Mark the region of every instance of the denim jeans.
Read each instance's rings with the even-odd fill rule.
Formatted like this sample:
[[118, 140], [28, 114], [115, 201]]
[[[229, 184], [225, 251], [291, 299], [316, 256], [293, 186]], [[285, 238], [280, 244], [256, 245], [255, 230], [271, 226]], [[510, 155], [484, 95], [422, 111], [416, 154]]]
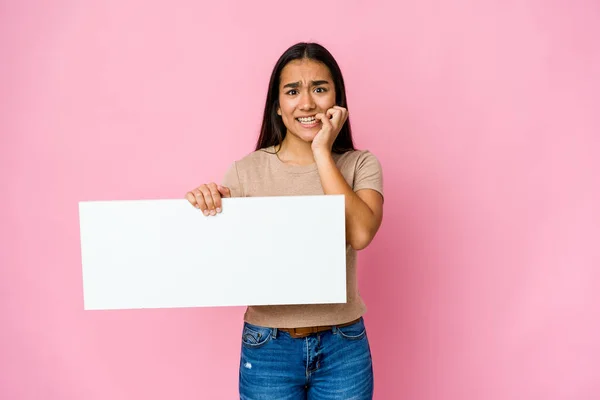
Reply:
[[313, 334], [304, 338], [293, 338], [286, 332], [279, 331], [275, 328], [268, 328], [244, 323], [239, 376], [240, 400], [362, 400], [373, 399], [373, 371], [370, 349], [363, 319], [359, 321], [349, 326]]

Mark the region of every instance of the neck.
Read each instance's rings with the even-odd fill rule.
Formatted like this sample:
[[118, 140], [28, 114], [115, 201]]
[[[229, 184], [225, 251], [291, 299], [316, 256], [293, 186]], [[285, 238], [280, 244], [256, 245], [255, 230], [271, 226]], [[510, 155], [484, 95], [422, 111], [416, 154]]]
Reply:
[[309, 165], [314, 163], [315, 161], [311, 146], [311, 143], [306, 142], [289, 133], [287, 133], [280, 146], [276, 146], [275, 150], [278, 150], [278, 156], [282, 162], [293, 165]]

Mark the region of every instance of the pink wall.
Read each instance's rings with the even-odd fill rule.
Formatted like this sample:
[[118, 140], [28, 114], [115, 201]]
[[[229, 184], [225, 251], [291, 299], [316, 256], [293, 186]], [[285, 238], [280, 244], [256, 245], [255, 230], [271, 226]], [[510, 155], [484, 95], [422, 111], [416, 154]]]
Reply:
[[229, 163], [250, 151], [257, 135], [270, 69], [282, 50], [299, 40], [319, 40], [337, 56], [347, 80], [353, 126], [359, 146], [373, 151], [383, 162], [387, 192], [384, 225], [374, 243], [360, 255], [360, 278], [376, 369], [376, 399], [454, 400], [557, 399], [600, 399], [600, 4], [595, 0], [388, 1], [379, 3], [363, 1], [248, 2], [163, 2], [6, 1], [1, 5], [0, 42], [0, 193], [0, 399], [38, 400], [235, 399], [242, 308], [83, 312], [77, 202], [81, 200], [178, 198], [197, 183], [220, 178]]

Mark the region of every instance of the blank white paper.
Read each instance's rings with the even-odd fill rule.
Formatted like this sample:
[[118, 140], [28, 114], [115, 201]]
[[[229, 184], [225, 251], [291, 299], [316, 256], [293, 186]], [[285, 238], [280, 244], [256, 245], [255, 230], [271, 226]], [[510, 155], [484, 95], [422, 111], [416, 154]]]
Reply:
[[84, 302], [85, 310], [260, 305], [346, 303], [346, 251], [344, 197], [340, 195], [304, 196], [233, 198], [223, 199], [223, 213], [207, 217], [184, 200], [140, 200], [79, 202]]

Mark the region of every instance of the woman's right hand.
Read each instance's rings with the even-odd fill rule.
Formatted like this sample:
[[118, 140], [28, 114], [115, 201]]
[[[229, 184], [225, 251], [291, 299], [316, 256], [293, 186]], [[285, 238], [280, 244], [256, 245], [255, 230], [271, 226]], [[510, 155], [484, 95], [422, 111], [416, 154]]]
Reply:
[[230, 189], [212, 182], [213, 183], [204, 184], [186, 193], [186, 199], [195, 207], [201, 210], [205, 216], [211, 215], [213, 216], [222, 211], [221, 197], [227, 198], [231, 197]]

